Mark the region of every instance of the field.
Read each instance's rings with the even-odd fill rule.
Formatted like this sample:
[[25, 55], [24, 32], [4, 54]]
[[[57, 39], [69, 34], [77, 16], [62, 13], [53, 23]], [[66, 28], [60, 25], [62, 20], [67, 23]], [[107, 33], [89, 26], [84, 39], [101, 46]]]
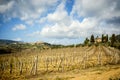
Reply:
[[28, 49], [21, 52], [9, 54], [6, 54], [0, 55], [0, 79], [3, 80], [120, 80], [120, 51], [117, 49], [111, 47], [99, 46], [89, 46], [91, 47], [86, 46], [84, 47], [72, 47], [53, 49], [40, 50], [38, 49]]

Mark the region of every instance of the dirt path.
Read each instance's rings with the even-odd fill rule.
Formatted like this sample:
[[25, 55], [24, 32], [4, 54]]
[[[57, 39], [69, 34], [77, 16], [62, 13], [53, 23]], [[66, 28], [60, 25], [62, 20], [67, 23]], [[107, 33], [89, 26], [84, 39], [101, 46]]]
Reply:
[[[114, 65], [110, 66], [98, 67], [88, 68], [90, 69], [76, 70], [78, 69], [74, 70], [71, 71], [58, 73], [59, 72], [55, 73], [50, 73], [43, 75], [39, 75], [26, 79], [29, 80], [111, 80], [109, 79], [114, 80], [119, 80], [120, 79], [120, 65]], [[118, 77], [119, 79], [115, 79]]]
[[119, 77], [120, 79], [120, 69], [115, 69], [117, 70], [113, 69], [109, 71], [100, 72], [100, 71], [86, 72], [85, 75], [78, 74], [75, 76], [73, 76], [75, 77], [70, 80], [109, 80], [111, 78]]

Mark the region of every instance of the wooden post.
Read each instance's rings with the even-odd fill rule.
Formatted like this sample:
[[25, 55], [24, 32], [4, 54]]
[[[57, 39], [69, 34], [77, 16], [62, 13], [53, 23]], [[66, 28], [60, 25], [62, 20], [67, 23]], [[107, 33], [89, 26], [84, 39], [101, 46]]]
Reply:
[[32, 74], [36, 75], [37, 73], [37, 68], [38, 58], [38, 54], [35, 58], [35, 60], [34, 60], [32, 68], [31, 73]]
[[46, 71], [48, 71], [49, 61], [48, 56], [46, 59]]
[[10, 64], [10, 74], [12, 74], [12, 70], [13, 66], [11, 62]]
[[37, 74], [37, 70], [38, 58], [38, 54], [35, 59], [35, 76]]
[[60, 68], [63, 60], [62, 56], [60, 59], [60, 62], [58, 68], [58, 72]]
[[20, 75], [21, 75], [23, 71], [22, 72], [23, 64], [20, 60], [19, 65]]
[[4, 62], [1, 62], [1, 67], [0, 65], [1, 69], [2, 74], [3, 73], [5, 69]]
[[10, 63], [10, 74], [14, 73], [13, 72], [13, 58], [11, 58]]

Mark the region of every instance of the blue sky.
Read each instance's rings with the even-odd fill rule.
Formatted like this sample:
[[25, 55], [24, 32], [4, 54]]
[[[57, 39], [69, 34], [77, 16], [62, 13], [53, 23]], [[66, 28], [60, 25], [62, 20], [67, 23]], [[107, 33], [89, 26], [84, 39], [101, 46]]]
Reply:
[[120, 1], [118, 0], [69, 0], [0, 0], [0, 39], [5, 39], [21, 41], [28, 42], [32, 42], [41, 41], [58, 44], [67, 44], [82, 43], [86, 37], [90, 37], [92, 33], [96, 36], [101, 36], [101, 34], [108, 34], [110, 35], [114, 33], [116, 34], [120, 34]]

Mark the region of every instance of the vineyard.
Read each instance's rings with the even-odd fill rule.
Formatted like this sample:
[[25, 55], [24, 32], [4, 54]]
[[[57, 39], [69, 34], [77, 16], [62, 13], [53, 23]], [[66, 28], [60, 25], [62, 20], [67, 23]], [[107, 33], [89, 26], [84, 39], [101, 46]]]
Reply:
[[10, 80], [10, 78], [13, 79], [12, 76], [13, 75], [17, 76], [17, 78], [15, 76], [15, 79], [19, 78], [20, 77], [34, 75], [44, 74], [53, 72], [56, 73], [62, 73], [73, 70], [77, 69], [80, 70], [102, 66], [109, 65], [119, 65], [120, 63], [120, 52], [119, 50], [112, 47], [98, 46], [93, 46], [89, 47], [85, 46], [86, 47], [78, 47], [68, 48], [70, 47], [64, 48], [53, 49], [41, 50], [28, 50], [30, 49], [21, 52], [10, 54], [0, 55], [0, 79], [1, 79], [5, 80], [9, 78], [9, 79]]

